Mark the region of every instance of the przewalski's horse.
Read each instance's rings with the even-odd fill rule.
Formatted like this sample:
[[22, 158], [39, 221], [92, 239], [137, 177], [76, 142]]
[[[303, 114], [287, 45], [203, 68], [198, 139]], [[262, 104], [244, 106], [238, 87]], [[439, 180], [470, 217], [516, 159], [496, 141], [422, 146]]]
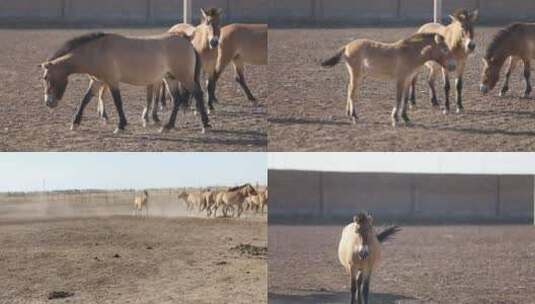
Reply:
[[216, 197], [217, 191], [213, 191], [213, 190], [208, 189], [202, 193], [202, 198], [201, 207], [199, 208], [201, 212], [205, 210], [206, 210], [207, 216], [210, 217], [212, 212], [213, 207], [215, 204]]
[[[119, 120], [116, 132], [123, 131], [127, 123], [123, 109], [123, 105], [119, 88], [120, 83], [149, 87], [159, 84], [163, 78], [166, 82], [174, 101], [173, 111], [168, 122], [161, 130], [165, 131], [174, 128], [178, 109], [183, 102], [183, 98], [179, 89], [179, 83], [187, 91], [192, 93], [195, 97], [197, 106], [202, 122], [202, 130], [209, 127], [208, 118], [203, 101], [203, 95], [199, 82], [201, 64], [197, 54], [188, 39], [177, 35], [162, 35], [142, 38], [126, 37], [117, 34], [97, 33], [92, 33], [69, 40], [48, 60], [40, 65], [44, 70], [45, 102], [48, 107], [54, 108], [62, 98], [68, 83], [68, 77], [72, 74], [87, 74], [100, 81], [110, 89], [114, 103], [117, 109]], [[74, 128], [80, 124], [84, 109], [100, 87], [95, 86], [96, 82], [92, 81], [75, 115], [72, 123]]]
[[[223, 207], [223, 214], [226, 215], [227, 210], [231, 209], [236, 211], [236, 216], [240, 217], [243, 211], [243, 203], [247, 197], [257, 195], [257, 192], [251, 184], [248, 183], [243, 185], [230, 188], [224, 191], [219, 192], [216, 197], [216, 202], [215, 206], [214, 215], [215, 217], [218, 207]], [[237, 210], [234, 208], [237, 207]]]
[[252, 210], [256, 211], [254, 212], [264, 214], [264, 210], [266, 205], [267, 205], [267, 190], [264, 191], [257, 191], [257, 195], [255, 195], [248, 197], [248, 204], [249, 204], [248, 208]]
[[[436, 33], [444, 36], [446, 43], [452, 52], [456, 60], [457, 68], [453, 72], [455, 77], [457, 114], [463, 110], [462, 100], [463, 78], [466, 61], [469, 55], [473, 53], [476, 47], [474, 39], [474, 24], [478, 17], [478, 10], [469, 11], [465, 9], [457, 9], [450, 17], [452, 22], [447, 26], [437, 23], [428, 23], [419, 28], [418, 33]], [[438, 104], [435, 87], [435, 79], [439, 72], [442, 71], [444, 81], [445, 101], [444, 113], [448, 114], [450, 107], [449, 95], [450, 87], [449, 72], [435, 62], [430, 62], [426, 63], [429, 73], [427, 82], [430, 88], [431, 102], [433, 106], [438, 106]], [[412, 79], [410, 99], [412, 105], [415, 105], [415, 96], [417, 75]]]
[[418, 33], [400, 41], [392, 43], [384, 43], [366, 39], [357, 39], [341, 48], [337, 54], [321, 63], [322, 67], [331, 67], [344, 60], [348, 70], [350, 78], [347, 95], [346, 112], [348, 116], [352, 117], [353, 123], [358, 119], [354, 104], [357, 99], [359, 85], [364, 75], [368, 75], [375, 78], [396, 80], [396, 103], [391, 115], [393, 127], [397, 126], [399, 113], [406, 123], [410, 122], [407, 112], [407, 97], [410, 82], [419, 69], [425, 62], [434, 61], [451, 71], [456, 69], [455, 59], [445, 42], [443, 37], [439, 34], [425, 33]]
[[381, 251], [380, 244], [396, 233], [401, 229], [397, 226], [393, 226], [376, 235], [373, 226], [373, 220], [370, 214], [360, 213], [353, 217], [353, 222], [349, 224], [343, 229], [338, 248], [338, 254], [339, 260], [349, 276], [351, 287], [351, 304], [355, 304], [355, 299], [360, 304], [364, 301], [364, 304], [368, 304], [369, 286], [372, 273], [376, 268], [381, 258]]
[[184, 201], [186, 206], [186, 210], [189, 211], [195, 210], [195, 208], [198, 208], [200, 213], [200, 208], [202, 207], [203, 195], [204, 194], [200, 191], [195, 191], [187, 192], [184, 190], [178, 195], [178, 199]]
[[[215, 8], [201, 9], [201, 22], [197, 27], [184, 23], [177, 24], [170, 28], [167, 33], [175, 35], [183, 35], [190, 39], [191, 43], [199, 55], [202, 65], [203, 72], [212, 80], [215, 73], [215, 67], [217, 62], [220, 36], [221, 32], [220, 19], [223, 10]], [[161, 82], [158, 86], [147, 88], [147, 105], [143, 113], [144, 125], [148, 120], [148, 109], [152, 106], [151, 116], [154, 122], [159, 123], [158, 110], [158, 102], [163, 106], [165, 104], [166, 88], [165, 83]], [[209, 110], [213, 109], [211, 101], [213, 96], [209, 94]], [[103, 102], [98, 108], [104, 108]], [[105, 111], [98, 112], [105, 114]]]
[[149, 212], [148, 207], [148, 201], [149, 195], [147, 190], [143, 190], [142, 194], [140, 195], [136, 195], [134, 199], [134, 206], [133, 215], [142, 215], [143, 208], [145, 208], [147, 217]]
[[506, 79], [500, 95], [504, 95], [508, 90], [508, 83], [511, 72], [518, 61], [522, 60], [524, 64], [524, 75], [526, 86], [524, 96], [528, 97], [532, 90], [530, 79], [531, 59], [535, 57], [535, 23], [514, 23], [498, 31], [487, 48], [486, 53], [483, 59], [484, 67], [481, 77], [480, 91], [485, 95], [495, 87], [500, 77], [499, 73], [505, 61], [511, 57], [509, 67], [506, 75]]

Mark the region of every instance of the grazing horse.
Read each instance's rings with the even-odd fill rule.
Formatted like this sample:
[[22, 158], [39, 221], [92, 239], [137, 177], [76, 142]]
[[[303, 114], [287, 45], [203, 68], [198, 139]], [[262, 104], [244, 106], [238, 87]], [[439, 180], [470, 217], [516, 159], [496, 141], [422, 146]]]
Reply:
[[376, 269], [381, 257], [381, 251], [380, 244], [385, 241], [391, 236], [401, 229], [397, 226], [393, 226], [376, 235], [373, 226], [373, 218], [368, 214], [360, 213], [353, 217], [353, 222], [349, 224], [343, 229], [338, 248], [338, 254], [339, 260], [349, 276], [351, 285], [351, 304], [355, 304], [355, 300], [360, 304], [364, 301], [364, 304], [368, 303], [369, 288], [372, 272]]
[[535, 23], [514, 23], [498, 31], [488, 46], [486, 53], [483, 59], [484, 67], [481, 77], [480, 91], [485, 95], [495, 87], [500, 77], [499, 73], [503, 65], [508, 58], [511, 58], [506, 76], [506, 80], [500, 94], [504, 95], [508, 90], [509, 77], [517, 62], [522, 60], [524, 64], [524, 76], [526, 84], [524, 97], [528, 97], [532, 91], [532, 87], [530, 81], [530, 68], [531, 70], [530, 60], [535, 57]]
[[146, 215], [147, 217], [149, 212], [148, 207], [148, 200], [149, 196], [147, 190], [143, 190], [142, 194], [140, 196], [136, 195], [134, 201], [134, 206], [133, 215], [142, 215], [143, 208], [147, 209], [146, 210]]
[[407, 113], [407, 98], [402, 98], [407, 95], [411, 80], [423, 64], [429, 61], [435, 61], [452, 72], [456, 67], [455, 59], [445, 42], [443, 35], [428, 33], [419, 33], [394, 43], [384, 43], [366, 39], [357, 39], [341, 48], [334, 56], [320, 63], [324, 67], [332, 67], [344, 59], [350, 76], [347, 95], [346, 112], [352, 119], [354, 124], [358, 118], [354, 105], [356, 100], [360, 82], [364, 75], [368, 74], [375, 78], [396, 80], [396, 103], [391, 115], [393, 127], [397, 126], [399, 113], [406, 123], [410, 122]]
[[224, 191], [219, 192], [216, 197], [216, 201], [214, 213], [215, 217], [218, 207], [222, 207], [223, 213], [226, 217], [226, 212], [230, 209], [234, 210], [234, 207], [237, 207], [236, 214], [237, 217], [240, 217], [243, 211], [243, 203], [245, 199], [251, 196], [257, 195], [257, 192], [251, 184], [248, 183], [243, 185], [230, 188]]
[[[63, 96], [68, 83], [68, 77], [72, 74], [88, 74], [92, 79], [101, 82], [109, 88], [119, 117], [118, 124], [115, 133], [122, 131], [126, 127], [127, 122], [123, 109], [123, 105], [119, 88], [120, 82], [138, 86], [151, 87], [158, 84], [164, 79], [174, 102], [173, 111], [168, 122], [161, 130], [162, 132], [174, 128], [178, 109], [184, 100], [179, 88], [179, 84], [186, 91], [194, 95], [202, 123], [202, 131], [210, 127], [203, 99], [203, 93], [199, 84], [199, 78], [201, 66], [199, 56], [187, 38], [180, 36], [167, 34], [148, 37], [127, 37], [116, 34], [102, 33], [92, 33], [69, 40], [48, 60], [40, 65], [44, 71], [43, 75], [45, 104], [51, 108], [56, 107]], [[96, 81], [92, 81], [73, 119], [72, 128], [76, 128], [81, 122], [83, 110], [96, 93], [99, 88]]]
[[[463, 76], [466, 61], [469, 55], [473, 53], [476, 47], [474, 40], [474, 24], [478, 17], [478, 10], [471, 11], [464, 9], [458, 9], [450, 17], [452, 22], [447, 26], [437, 23], [428, 23], [419, 28], [418, 33], [436, 33], [444, 36], [446, 43], [456, 59], [457, 67], [453, 72], [455, 76], [457, 114], [463, 110], [462, 100]], [[450, 83], [448, 71], [434, 62], [429, 62], [425, 64], [429, 70], [429, 74], [427, 82], [430, 88], [431, 102], [433, 106], [438, 106], [438, 104], [435, 87], [435, 79], [439, 71], [442, 70], [444, 80], [445, 100], [444, 114], [448, 114], [450, 107], [449, 95], [450, 89]], [[412, 78], [410, 98], [412, 105], [415, 105], [415, 87], [417, 79], [417, 75]]]

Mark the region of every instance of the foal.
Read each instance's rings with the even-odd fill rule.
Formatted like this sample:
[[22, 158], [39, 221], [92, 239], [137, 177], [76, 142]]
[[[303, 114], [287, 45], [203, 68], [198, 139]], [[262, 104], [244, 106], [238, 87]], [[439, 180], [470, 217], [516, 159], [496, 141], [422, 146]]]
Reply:
[[353, 222], [349, 224], [343, 229], [341, 238], [339, 243], [338, 252], [339, 261], [346, 270], [350, 277], [351, 287], [351, 304], [355, 304], [355, 300], [360, 304], [364, 299], [364, 304], [368, 304], [369, 287], [371, 276], [373, 271], [377, 266], [381, 257], [381, 251], [380, 244], [396, 233], [401, 229], [397, 226], [393, 226], [376, 235], [373, 226], [373, 218], [368, 214], [360, 213], [353, 217]]
[[321, 63], [322, 67], [332, 67], [344, 59], [350, 76], [347, 95], [346, 112], [352, 119], [355, 124], [358, 117], [354, 105], [357, 98], [358, 87], [361, 80], [365, 74], [381, 79], [396, 79], [396, 103], [392, 113], [392, 126], [397, 127], [399, 112], [406, 123], [410, 122], [406, 111], [407, 105], [407, 94], [411, 80], [423, 64], [429, 61], [435, 61], [452, 72], [456, 67], [455, 58], [440, 34], [424, 33], [418, 33], [400, 41], [392, 43], [384, 43], [366, 39], [358, 39], [341, 48], [337, 54]]
[[532, 87], [530, 81], [530, 60], [535, 57], [535, 23], [514, 23], [499, 31], [493, 38], [487, 49], [483, 59], [484, 67], [481, 77], [480, 91], [485, 95], [495, 87], [499, 79], [500, 70], [507, 59], [511, 58], [504, 85], [501, 91], [502, 96], [508, 91], [508, 83], [511, 72], [518, 61], [522, 60], [524, 64], [524, 76], [526, 84], [524, 97], [528, 97], [532, 91]]
[[147, 209], [146, 210], [146, 216], [148, 216], [148, 211], [149, 213], [148, 206], [148, 200], [149, 196], [147, 190], [143, 190], [142, 195], [140, 196], [135, 195], [134, 204], [134, 209], [133, 214], [136, 215], [142, 215], [143, 208]]
[[[457, 114], [463, 110], [462, 102], [463, 76], [466, 61], [469, 55], [473, 53], [476, 47], [474, 40], [474, 24], [478, 17], [478, 10], [470, 11], [463, 9], [459, 9], [449, 16], [452, 21], [447, 27], [438, 23], [428, 23], [419, 28], [418, 33], [436, 33], [444, 36], [446, 43], [456, 59], [457, 67], [453, 72], [455, 76]], [[442, 70], [444, 80], [445, 100], [444, 114], [448, 114], [450, 107], [449, 95], [450, 89], [449, 73], [434, 62], [429, 62], [425, 64], [429, 70], [428, 83], [430, 90], [432, 106], [438, 106], [435, 87], [435, 79], [439, 71]], [[412, 105], [415, 105], [415, 87], [417, 76], [412, 79], [410, 97]]]

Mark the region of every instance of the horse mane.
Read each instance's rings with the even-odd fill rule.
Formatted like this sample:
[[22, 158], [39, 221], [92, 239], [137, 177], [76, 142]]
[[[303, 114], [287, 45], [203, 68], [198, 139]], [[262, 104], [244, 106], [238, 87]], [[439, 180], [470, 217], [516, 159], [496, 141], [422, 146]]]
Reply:
[[49, 61], [56, 59], [65, 55], [77, 48], [90, 42], [99, 39], [110, 34], [107, 33], [97, 32], [93, 32], [76, 37], [69, 40], [64, 43], [48, 60]]
[[211, 8], [204, 9], [205, 14], [210, 17], [215, 17], [219, 16], [219, 9], [214, 7], [209, 7]]
[[433, 39], [434, 40], [435, 35], [438, 35], [435, 33], [417, 33], [413, 35], [400, 41], [402, 45], [406, 45], [410, 43], [425, 42], [425, 41]]
[[244, 184], [242, 185], [229, 188], [228, 189], [227, 191], [235, 191], [243, 188], [248, 186], [248, 185], [252, 187], [249, 183]]
[[485, 57], [488, 61], [488, 59], [492, 58], [495, 53], [503, 43], [510, 35], [511, 33], [519, 31], [522, 27], [522, 23], [514, 23], [504, 28], [499, 30], [492, 39], [488, 46], [485, 55]]

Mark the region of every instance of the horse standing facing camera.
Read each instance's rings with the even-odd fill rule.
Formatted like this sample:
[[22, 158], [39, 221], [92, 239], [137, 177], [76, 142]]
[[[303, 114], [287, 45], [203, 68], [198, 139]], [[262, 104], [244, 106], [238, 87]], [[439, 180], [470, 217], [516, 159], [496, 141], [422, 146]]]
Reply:
[[381, 251], [380, 244], [385, 241], [400, 230], [399, 226], [393, 226], [388, 228], [376, 235], [373, 226], [373, 219], [370, 214], [360, 213], [353, 217], [353, 222], [347, 225], [343, 230], [338, 249], [338, 256], [340, 262], [346, 270], [350, 277], [351, 287], [351, 304], [355, 304], [355, 300], [360, 304], [364, 301], [364, 304], [368, 304], [369, 288], [372, 272], [376, 269], [381, 257]]

